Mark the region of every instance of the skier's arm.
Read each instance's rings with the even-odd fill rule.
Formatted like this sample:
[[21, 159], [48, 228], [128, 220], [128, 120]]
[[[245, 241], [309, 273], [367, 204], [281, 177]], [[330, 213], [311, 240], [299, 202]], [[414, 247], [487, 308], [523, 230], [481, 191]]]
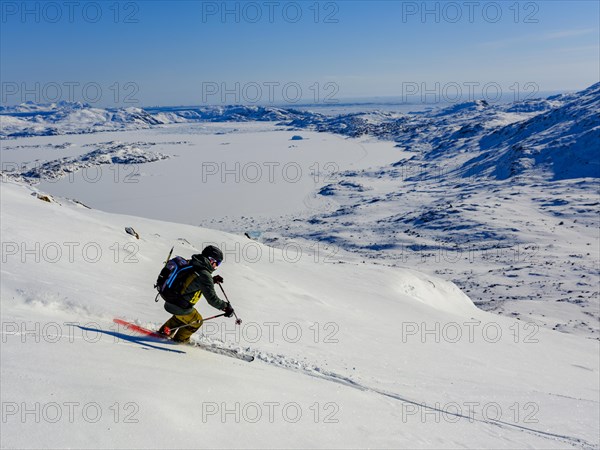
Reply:
[[218, 297], [215, 291], [214, 287], [214, 283], [212, 277], [204, 271], [200, 271], [197, 278], [202, 294], [206, 299], [209, 304], [215, 308], [220, 310], [224, 310], [228, 303]]

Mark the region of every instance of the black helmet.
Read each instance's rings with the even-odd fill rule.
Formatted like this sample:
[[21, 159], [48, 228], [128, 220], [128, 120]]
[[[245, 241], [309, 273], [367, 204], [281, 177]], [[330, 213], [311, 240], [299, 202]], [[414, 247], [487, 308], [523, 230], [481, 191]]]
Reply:
[[210, 246], [205, 247], [202, 252], [201, 255], [206, 257], [215, 259], [219, 263], [223, 261], [223, 254], [221, 250], [217, 247], [212, 245], [208, 245]]

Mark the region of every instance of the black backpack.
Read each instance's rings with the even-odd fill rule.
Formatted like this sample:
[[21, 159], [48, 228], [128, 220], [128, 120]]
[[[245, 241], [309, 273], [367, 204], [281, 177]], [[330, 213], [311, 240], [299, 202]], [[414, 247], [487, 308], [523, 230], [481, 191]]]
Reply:
[[161, 271], [154, 286], [159, 291], [155, 300], [157, 302], [160, 295], [166, 302], [175, 304], [182, 307], [191, 307], [197, 302], [201, 295], [201, 291], [188, 291], [189, 287], [198, 276], [191, 262], [180, 256], [176, 256], [168, 261], [165, 266]]

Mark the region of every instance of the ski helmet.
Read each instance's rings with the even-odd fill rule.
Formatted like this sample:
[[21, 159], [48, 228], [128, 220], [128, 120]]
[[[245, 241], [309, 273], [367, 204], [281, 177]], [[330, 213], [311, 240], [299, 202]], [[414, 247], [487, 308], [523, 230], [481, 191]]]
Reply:
[[223, 254], [221, 250], [217, 247], [212, 245], [208, 245], [210, 246], [205, 247], [202, 252], [202, 256], [209, 258], [209, 257], [214, 259], [220, 263], [223, 259]]

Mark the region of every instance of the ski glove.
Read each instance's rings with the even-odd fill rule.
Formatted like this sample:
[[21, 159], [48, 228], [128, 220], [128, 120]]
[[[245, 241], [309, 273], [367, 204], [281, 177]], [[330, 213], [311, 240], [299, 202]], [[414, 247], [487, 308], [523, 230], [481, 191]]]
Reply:
[[234, 314], [234, 310], [231, 304], [227, 304], [225, 308], [224, 309], [225, 314], [224, 316], [229, 318], [230, 317]]
[[213, 282], [216, 283], [223, 283], [224, 281], [224, 279], [219, 275], [217, 275], [213, 277]]

